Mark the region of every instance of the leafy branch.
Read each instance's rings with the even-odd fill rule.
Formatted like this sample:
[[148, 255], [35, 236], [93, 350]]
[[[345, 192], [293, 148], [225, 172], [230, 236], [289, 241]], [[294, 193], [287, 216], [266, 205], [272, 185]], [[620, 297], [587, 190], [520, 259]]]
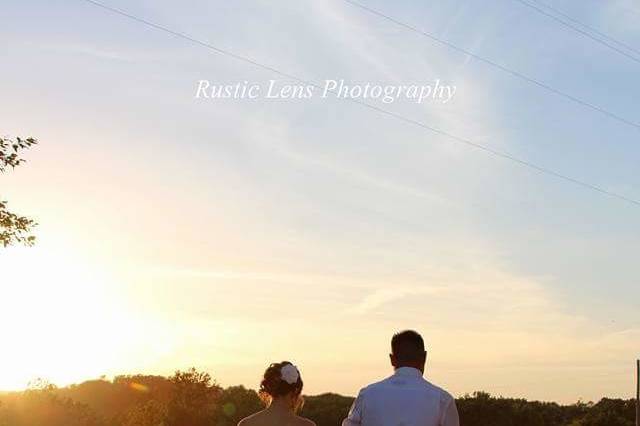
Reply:
[[17, 137], [15, 141], [7, 138], [0, 138], [0, 172], [4, 172], [8, 166], [12, 168], [12, 169], [26, 161], [17, 154], [21, 150], [26, 149], [38, 143], [37, 140], [33, 138], [24, 139]]
[[[6, 201], [0, 200], [0, 244], [4, 247], [14, 244], [23, 244], [31, 247], [35, 242], [35, 236], [31, 235], [31, 231], [37, 224], [31, 219], [13, 213], [8, 210]], [[9, 168], [13, 169], [26, 161], [18, 155], [20, 151], [29, 148], [37, 143], [36, 139], [32, 138], [23, 139], [18, 137], [14, 140], [7, 138], [0, 138], [0, 173], [4, 173]]]

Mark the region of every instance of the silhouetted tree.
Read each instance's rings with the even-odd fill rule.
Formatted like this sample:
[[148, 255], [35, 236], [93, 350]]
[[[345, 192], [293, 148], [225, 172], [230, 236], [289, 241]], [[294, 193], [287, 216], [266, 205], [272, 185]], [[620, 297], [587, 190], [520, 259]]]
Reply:
[[577, 424], [581, 426], [598, 426], [602, 425], [613, 426], [634, 426], [635, 422], [635, 406], [633, 400], [611, 399], [605, 398], [591, 407], [581, 421]]
[[337, 394], [327, 393], [316, 396], [309, 396], [305, 397], [305, 402], [301, 413], [315, 422], [319, 426], [339, 425], [343, 419], [347, 416], [349, 409], [353, 402], [354, 398], [342, 396]]
[[[520, 399], [493, 397], [485, 392], [476, 392], [471, 395], [466, 395], [456, 401], [460, 415], [461, 423], [466, 426], [573, 426], [583, 425], [579, 422], [591, 408], [591, 405], [580, 402], [574, 405], [564, 406], [555, 403], [531, 401]], [[608, 426], [608, 423], [598, 423], [598, 426]]]
[[264, 408], [264, 404], [260, 399], [256, 391], [247, 389], [242, 386], [233, 386], [223, 390], [218, 401], [216, 417], [216, 426], [235, 426], [243, 418]]
[[56, 387], [44, 382], [38, 382], [35, 386], [21, 394], [12, 398], [5, 397], [0, 412], [0, 425], [7, 426], [105, 426], [104, 420], [98, 417], [89, 406], [56, 395]]
[[[6, 201], [0, 200], [0, 244], [4, 247], [17, 243], [22, 243], [27, 245], [31, 245], [35, 242], [35, 238], [31, 233], [32, 229], [36, 224], [33, 220], [13, 213], [8, 210]], [[19, 151], [26, 149], [37, 143], [35, 139], [31, 138], [23, 139], [18, 136], [15, 140], [4, 138], [0, 138], [0, 173], [5, 172], [9, 168], [14, 168], [26, 161], [19, 156]]]
[[173, 386], [171, 399], [168, 405], [167, 426], [208, 426], [213, 425], [216, 413], [216, 403], [221, 395], [222, 389], [216, 384], [208, 373], [198, 371], [193, 368], [185, 372], [178, 371], [169, 379]]
[[164, 426], [168, 424], [168, 409], [166, 404], [155, 400], [150, 400], [145, 403], [135, 406], [124, 415], [122, 421], [117, 422], [119, 426]]

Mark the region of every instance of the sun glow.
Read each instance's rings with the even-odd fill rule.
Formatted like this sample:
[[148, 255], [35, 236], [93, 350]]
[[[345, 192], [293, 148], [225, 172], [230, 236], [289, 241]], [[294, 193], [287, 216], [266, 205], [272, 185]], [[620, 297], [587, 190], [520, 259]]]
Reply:
[[32, 379], [41, 378], [62, 385], [107, 373], [107, 368], [117, 364], [119, 346], [117, 340], [126, 341], [126, 328], [118, 325], [121, 321], [109, 292], [110, 279], [107, 273], [71, 249], [59, 246], [53, 247], [39, 245], [32, 248], [12, 248], [4, 250], [0, 257], [1, 284], [0, 309], [0, 323], [2, 327], [2, 352], [0, 356], [0, 390], [23, 389]]

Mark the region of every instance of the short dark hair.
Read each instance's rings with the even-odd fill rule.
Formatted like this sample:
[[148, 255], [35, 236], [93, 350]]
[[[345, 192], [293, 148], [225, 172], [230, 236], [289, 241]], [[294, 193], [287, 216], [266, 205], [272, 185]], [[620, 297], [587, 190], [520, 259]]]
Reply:
[[424, 341], [420, 334], [413, 330], [406, 330], [394, 334], [391, 343], [392, 353], [398, 362], [417, 362], [423, 359], [425, 351]]

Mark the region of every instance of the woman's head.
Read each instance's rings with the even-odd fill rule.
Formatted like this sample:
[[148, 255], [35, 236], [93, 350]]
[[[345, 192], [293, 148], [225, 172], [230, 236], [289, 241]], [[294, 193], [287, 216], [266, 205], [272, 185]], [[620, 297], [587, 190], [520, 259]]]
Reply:
[[300, 397], [303, 387], [303, 383], [299, 371], [291, 362], [283, 361], [283, 362], [271, 364], [265, 371], [260, 387], [260, 394], [263, 399], [268, 405], [274, 400], [282, 398], [290, 399], [294, 409], [300, 404]]

